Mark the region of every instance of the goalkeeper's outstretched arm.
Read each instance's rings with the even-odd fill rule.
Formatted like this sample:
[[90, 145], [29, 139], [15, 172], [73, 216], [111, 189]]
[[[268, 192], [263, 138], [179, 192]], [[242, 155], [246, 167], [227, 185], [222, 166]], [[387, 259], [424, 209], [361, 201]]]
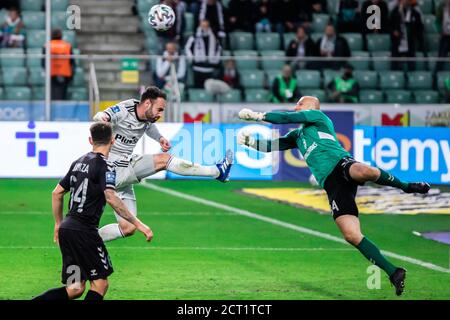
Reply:
[[245, 130], [241, 130], [238, 134], [237, 140], [239, 144], [244, 145], [259, 151], [264, 152], [280, 151], [289, 149], [296, 148], [296, 146], [288, 136], [286, 136], [276, 139], [271, 140], [263, 139], [255, 139], [250, 132]]
[[239, 118], [243, 120], [252, 121], [263, 121], [275, 124], [303, 123], [311, 121], [310, 117], [307, 116], [306, 113], [301, 111], [297, 112], [268, 112], [266, 113], [256, 112], [249, 109], [242, 109], [239, 113]]

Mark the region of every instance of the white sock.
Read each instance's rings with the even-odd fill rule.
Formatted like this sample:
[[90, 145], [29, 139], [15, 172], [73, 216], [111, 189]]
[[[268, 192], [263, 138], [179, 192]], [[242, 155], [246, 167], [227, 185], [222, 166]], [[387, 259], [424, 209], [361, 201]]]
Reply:
[[118, 238], [123, 238], [124, 236], [119, 226], [119, 224], [115, 223], [111, 224], [106, 225], [99, 229], [99, 234], [103, 241], [105, 242], [117, 239]]
[[220, 173], [216, 166], [203, 166], [196, 163], [173, 157], [169, 161], [167, 165], [167, 170], [180, 175], [187, 176], [201, 176], [217, 178]]

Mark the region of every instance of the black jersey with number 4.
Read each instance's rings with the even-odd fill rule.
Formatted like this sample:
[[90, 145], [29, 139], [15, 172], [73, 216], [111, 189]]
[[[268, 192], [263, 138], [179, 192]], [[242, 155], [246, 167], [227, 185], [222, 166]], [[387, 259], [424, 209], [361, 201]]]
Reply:
[[102, 216], [106, 202], [104, 191], [109, 188], [115, 190], [115, 185], [116, 173], [113, 165], [109, 163], [103, 155], [99, 153], [90, 152], [73, 162], [67, 174], [59, 183], [64, 189], [70, 192], [69, 211], [65, 219], [61, 225], [62, 228], [78, 230], [97, 230], [101, 216]]

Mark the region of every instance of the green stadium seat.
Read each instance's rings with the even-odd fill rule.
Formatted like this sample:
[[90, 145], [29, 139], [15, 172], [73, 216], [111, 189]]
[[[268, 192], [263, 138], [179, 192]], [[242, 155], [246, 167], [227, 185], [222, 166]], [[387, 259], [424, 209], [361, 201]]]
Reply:
[[242, 102], [241, 91], [237, 89], [233, 89], [226, 93], [227, 94], [218, 95], [218, 101], [224, 103], [237, 103]]
[[296, 72], [296, 76], [298, 85], [301, 91], [304, 87], [305, 88], [319, 89], [321, 86], [321, 76], [319, 71], [313, 70], [302, 70]]
[[63, 31], [63, 40], [67, 41], [68, 42], [72, 45], [72, 48], [76, 47], [76, 35], [75, 31], [71, 30], [65, 30], [67, 31]]
[[67, 11], [68, 6], [70, 5], [68, 0], [51, 0], [51, 6], [53, 11]]
[[203, 89], [189, 89], [189, 101], [192, 102], [213, 102], [214, 100], [214, 95], [208, 92], [207, 92]]
[[363, 49], [363, 39], [361, 34], [359, 33], [343, 33], [340, 35], [346, 39], [351, 50], [352, 51], [362, 51]]
[[323, 69], [323, 84], [325, 88], [329, 85], [329, 83], [335, 79], [335, 78], [341, 74], [341, 72], [336, 70], [329, 69], [325, 69], [324, 71]]
[[331, 15], [336, 15], [338, 13], [339, 7], [339, 1], [333, 0], [327, 0], [327, 5], [328, 13]]
[[246, 70], [245, 72], [241, 72], [240, 77], [241, 75], [241, 83], [242, 85], [245, 89], [249, 88], [253, 88], [257, 89], [258, 88], [262, 88], [264, 85], [264, 74], [262, 71], [258, 70]]
[[359, 84], [361, 89], [376, 89], [378, 86], [378, 75], [376, 71], [371, 71], [355, 70], [354, 72], [354, 76], [356, 80], [357, 80]]
[[322, 103], [327, 102], [327, 99], [325, 91], [320, 89], [314, 89], [306, 88], [304, 89], [300, 88], [301, 97], [302, 96], [313, 96], [318, 98]]
[[232, 50], [252, 50], [254, 49], [254, 45], [253, 34], [249, 32], [233, 32], [229, 34], [230, 40], [230, 45]]
[[24, 50], [23, 49], [15, 48], [3, 48], [5, 49], [0, 49], [0, 54], [6, 54], [10, 56], [8, 58], [3, 56], [0, 59], [0, 64], [4, 67], [21, 67], [25, 66], [25, 59], [24, 57], [16, 56], [14, 55], [24, 54]]
[[387, 51], [381, 51], [377, 52], [371, 52], [372, 58], [376, 58], [380, 60], [378, 60], [372, 59], [372, 63], [373, 67], [374, 70], [379, 72], [382, 71], [387, 71], [391, 69], [391, 61], [387, 59], [391, 56], [391, 53]]
[[69, 87], [67, 92], [69, 100], [76, 101], [85, 101], [89, 100], [89, 98], [87, 90], [85, 87]]
[[390, 71], [388, 72], [379, 72], [380, 89], [386, 89], [384, 90], [391, 89], [403, 89], [405, 85], [405, 80], [404, 73], [400, 71]]
[[4, 90], [1, 86], [0, 88], [0, 101], [5, 99], [4, 96]]
[[245, 102], [250, 103], [260, 103], [269, 102], [270, 94], [268, 90], [260, 89], [247, 89], [245, 92]]
[[385, 92], [386, 98], [386, 102], [389, 103], [394, 103], [405, 104], [410, 103], [412, 102], [412, 98], [411, 91], [403, 90], [386, 90]]
[[436, 24], [436, 18], [434, 15], [430, 14], [427, 14], [423, 16], [423, 21], [426, 33], [437, 33], [438, 31]]
[[271, 86], [274, 80], [277, 76], [281, 74], [281, 70], [266, 70], [265, 72], [265, 76], [266, 82], [269, 87]]
[[46, 32], [43, 30], [29, 30], [31, 31], [27, 31], [26, 37], [27, 47], [28, 49], [33, 48], [41, 48], [44, 46], [46, 39]]
[[[234, 51], [234, 55], [236, 58], [236, 66], [238, 70], [251, 70], [258, 69], [258, 58], [257, 60], [258, 55], [257, 51], [251, 50], [240, 50], [238, 51]], [[238, 58], [245, 58], [244, 60], [240, 59]]]
[[31, 91], [29, 87], [9, 87], [5, 89], [4, 94], [4, 98], [7, 100], [18, 100], [22, 101], [31, 99]]
[[40, 48], [35, 48], [33, 49], [28, 49], [27, 52], [28, 54], [26, 60], [26, 65], [28, 68], [35, 67], [42, 67], [42, 57], [28, 56], [31, 54], [42, 54], [42, 49]]
[[221, 1], [224, 8], [228, 8], [229, 6], [229, 2], [232, 0], [223, 0]]
[[25, 27], [27, 30], [36, 29], [40, 30], [45, 29], [45, 13], [43, 12], [29, 11], [23, 11], [21, 14], [23, 20], [25, 24]]
[[259, 51], [270, 50], [279, 50], [281, 42], [280, 43], [280, 38], [278, 33], [273, 32], [271, 33], [257, 33], [256, 36], [256, 46]]
[[316, 43], [320, 40], [318, 39], [321, 39], [323, 35], [323, 32], [313, 32], [315, 33], [311, 33], [310, 36], [312, 40]]
[[417, 3], [419, 6], [421, 12], [425, 15], [432, 14], [433, 10], [433, 0], [418, 0]]
[[32, 87], [31, 90], [32, 100], [40, 101], [41, 100], [45, 100], [45, 87], [39, 86], [35, 87]]
[[284, 41], [283, 39], [284, 46], [284, 50], [286, 50], [289, 45], [291, 41], [296, 39], [296, 34], [292, 32], [288, 33], [284, 33], [283, 37]]
[[148, 15], [147, 14], [152, 6], [159, 3], [161, 1], [157, 0], [138, 0], [137, 5], [138, 3], [138, 11], [142, 14]]
[[413, 92], [415, 102], [419, 104], [432, 104], [439, 103], [439, 94], [437, 91], [425, 90], [419, 90]]
[[58, 28], [62, 30], [66, 30], [67, 28], [67, 20], [66, 11], [52, 11], [51, 16], [51, 23], [52, 29]]
[[[416, 64], [416, 71], [427, 71], [428, 69], [428, 65], [427, 61], [416, 61], [415, 66]], [[421, 52], [416, 52], [416, 57], [419, 58], [423, 58], [424, 56], [425, 55]]]
[[45, 84], [45, 78], [46, 74], [45, 73], [45, 69], [44, 69], [40, 67], [34, 67], [29, 69], [28, 83], [33, 86], [40, 86]]
[[386, 34], [369, 34], [366, 36], [368, 49], [369, 52], [386, 51], [390, 51], [391, 49], [391, 40], [390, 35]]
[[44, 0], [20, 0], [20, 7], [22, 11], [42, 11], [44, 8]]
[[285, 55], [284, 51], [278, 50], [274, 50], [272, 51], [262, 51], [260, 55], [264, 58], [261, 60], [262, 68], [264, 70], [281, 70], [281, 69], [285, 64]]
[[27, 84], [27, 69], [24, 67], [10, 67], [6, 68], [4, 67], [2, 68], [3, 78], [3, 82], [5, 86], [23, 86]]
[[433, 83], [433, 79], [432, 74], [431, 72], [423, 71], [415, 71], [413, 72], [409, 72], [405, 75], [407, 75], [408, 85], [408, 89], [415, 90], [417, 89], [428, 90], [432, 89]]
[[311, 30], [314, 32], [323, 32], [330, 19], [329, 15], [327, 14], [314, 14], [312, 15], [312, 19]]
[[439, 49], [440, 35], [438, 34], [427, 34], [426, 37], [426, 47], [428, 52], [433, 51], [438, 51]]
[[[352, 65], [354, 69], [359, 70], [369, 70], [370, 68], [370, 56], [368, 52], [366, 51], [354, 51], [353, 53], [352, 51], [352, 56], [349, 60], [348, 63]], [[358, 60], [354, 59], [355, 57], [360, 58], [363, 60]]]
[[195, 23], [194, 22], [194, 16], [192, 13], [188, 12], [187, 11], [184, 15], [185, 21], [185, 31], [188, 32], [194, 32]]
[[71, 85], [76, 86], [85, 86], [84, 70], [81, 68], [76, 68], [74, 74], [73, 81], [72, 79]]
[[359, 99], [361, 103], [367, 103], [376, 104], [383, 103], [383, 94], [381, 91], [373, 90], [361, 90], [359, 95]]
[[444, 83], [446, 79], [450, 77], [450, 72], [448, 71], [439, 71], [437, 74], [437, 86], [440, 91], [445, 89], [445, 83]]

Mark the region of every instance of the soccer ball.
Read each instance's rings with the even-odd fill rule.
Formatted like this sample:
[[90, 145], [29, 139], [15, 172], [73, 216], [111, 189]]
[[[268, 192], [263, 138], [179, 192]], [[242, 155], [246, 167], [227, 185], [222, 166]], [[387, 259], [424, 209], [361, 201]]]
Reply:
[[175, 14], [172, 8], [166, 5], [161, 4], [157, 5], [154, 5], [150, 10], [148, 14], [148, 22], [155, 30], [160, 31], [165, 31], [169, 29], [174, 25], [175, 21]]

